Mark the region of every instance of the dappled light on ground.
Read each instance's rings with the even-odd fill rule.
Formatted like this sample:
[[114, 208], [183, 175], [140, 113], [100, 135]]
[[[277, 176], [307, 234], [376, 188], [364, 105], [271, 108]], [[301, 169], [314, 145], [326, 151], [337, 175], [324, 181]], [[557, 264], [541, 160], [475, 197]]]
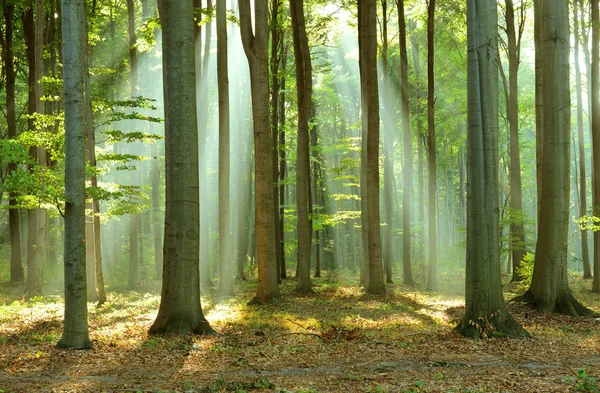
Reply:
[[[327, 277], [315, 281], [315, 295], [301, 296], [294, 293], [294, 281], [286, 280], [282, 287], [282, 301], [278, 305], [248, 306], [254, 290], [251, 283], [238, 286], [236, 297], [221, 299], [211, 293], [204, 293], [202, 299], [206, 318], [220, 335], [182, 337], [148, 336], [147, 331], [156, 315], [160, 299], [156, 290], [145, 293], [110, 293], [108, 302], [100, 307], [90, 303], [90, 334], [95, 348], [91, 351], [69, 351], [55, 348], [62, 329], [62, 300], [56, 296], [25, 301], [8, 294], [0, 294], [0, 388], [7, 392], [264, 392], [551, 392], [573, 391], [583, 377], [577, 373], [582, 369], [589, 378], [600, 376], [600, 322], [592, 318], [575, 318], [559, 315], [537, 313], [520, 304], [510, 304], [510, 311], [534, 336], [525, 340], [500, 339], [477, 341], [464, 339], [452, 330], [463, 316], [463, 299], [390, 285], [386, 295], [377, 296], [367, 295], [353, 283], [335, 284]], [[598, 311], [600, 302], [588, 292], [584, 296], [588, 305]], [[574, 288], [581, 288], [575, 279]]]

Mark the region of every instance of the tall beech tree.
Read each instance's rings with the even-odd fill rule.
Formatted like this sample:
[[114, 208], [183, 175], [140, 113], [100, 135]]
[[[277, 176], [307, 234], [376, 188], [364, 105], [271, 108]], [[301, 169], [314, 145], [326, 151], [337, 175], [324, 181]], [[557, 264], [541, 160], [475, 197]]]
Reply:
[[[591, 119], [593, 162], [592, 168], [593, 176], [593, 187], [592, 200], [594, 208], [593, 212], [595, 216], [600, 216], [600, 93], [597, 88], [600, 88], [600, 45], [598, 41], [600, 38], [600, 34], [598, 30], [600, 24], [599, 11], [599, 0], [591, 0], [592, 40], [591, 81]], [[592, 286], [592, 291], [596, 293], [600, 293], [600, 231], [595, 231], [593, 238], [594, 255], [593, 270], [594, 274]]]
[[228, 296], [233, 295], [232, 269], [233, 265], [231, 222], [230, 213], [230, 127], [228, 62], [227, 47], [227, 38], [226, 0], [216, 0], [217, 28], [217, 74], [219, 118], [219, 158], [218, 169], [219, 221], [219, 294]]
[[468, 102], [467, 169], [469, 181], [467, 185], [467, 233], [465, 315], [456, 330], [468, 337], [485, 337], [500, 334], [516, 337], [520, 337], [529, 335], [514, 320], [508, 310], [502, 295], [499, 246], [498, 143], [498, 74], [497, 20], [496, 0], [468, 0], [467, 7], [468, 66], [467, 86]]
[[192, 0], [159, 0], [158, 5], [162, 31], [164, 101], [165, 109], [165, 170], [166, 186], [163, 271], [161, 301], [157, 317], [148, 333], [189, 334], [211, 334], [215, 332], [204, 317], [200, 301], [199, 252], [199, 197], [198, 138], [196, 112], [196, 85], [188, 82], [195, 79], [194, 25]]
[[518, 73], [520, 61], [520, 55], [521, 41], [524, 29], [525, 17], [525, 2], [521, 3], [519, 10], [519, 26], [515, 25], [515, 12], [513, 0], [505, 0], [506, 7], [505, 12], [509, 74], [508, 81], [508, 93], [506, 99], [507, 113], [510, 129], [510, 155], [510, 206], [512, 210], [512, 219], [510, 225], [511, 239], [510, 243], [513, 265], [512, 282], [518, 282], [524, 280], [519, 268], [526, 252], [525, 243], [525, 234], [522, 207], [522, 189], [519, 136], [518, 80]]
[[413, 170], [412, 139], [411, 135], [408, 87], [408, 59], [406, 47], [406, 21], [404, 9], [404, 0], [396, 0], [398, 11], [399, 33], [400, 63], [401, 95], [401, 108], [402, 120], [404, 161], [403, 166], [404, 187], [403, 194], [403, 281], [404, 285], [415, 285], [412, 275], [411, 260], [411, 221]]
[[365, 0], [358, 3], [359, 62], [360, 68], [361, 92], [362, 140], [361, 167], [361, 215], [362, 219], [364, 284], [367, 292], [373, 294], [386, 292], [383, 275], [380, 223], [379, 194], [379, 120], [379, 107], [377, 65], [377, 28], [376, 17], [377, 5], [376, 0]]
[[240, 30], [243, 47], [249, 63], [252, 95], [252, 110], [253, 118], [255, 163], [256, 241], [258, 264], [258, 283], [257, 294], [251, 302], [259, 304], [278, 302], [280, 298], [278, 283], [276, 248], [276, 229], [274, 209], [274, 182], [272, 160], [273, 145], [271, 131], [269, 124], [269, 102], [268, 47], [269, 29], [268, 22], [269, 12], [267, 0], [255, 0], [254, 5], [254, 24], [252, 18], [250, 0], [241, 0], [239, 4], [240, 14]]
[[536, 42], [536, 52], [540, 51], [541, 59], [540, 89], [543, 110], [535, 113], [542, 116], [539, 132], [543, 134], [541, 138], [541, 185], [539, 199], [539, 221], [534, 270], [530, 287], [520, 299], [528, 303], [543, 312], [559, 312], [574, 316], [590, 314], [589, 310], [578, 302], [572, 295], [568, 285], [567, 272], [567, 258], [570, 187], [570, 127], [571, 115], [569, 75], [570, 37], [568, 3], [561, 0], [538, 1], [535, 4], [537, 15], [535, 27], [538, 38]]
[[62, 41], [65, 130], [65, 197], [64, 222], [65, 233], [64, 250], [64, 269], [65, 301], [64, 324], [62, 336], [57, 347], [77, 349], [92, 348], [92, 344], [89, 338], [86, 287], [85, 234], [85, 143], [86, 139], [85, 124], [84, 56], [87, 44], [87, 38], [84, 32], [85, 14], [85, 0], [61, 0], [62, 16]]
[[[5, 2], [3, 8], [5, 23], [4, 35], [0, 35], [0, 42], [4, 72], [6, 80], [6, 105], [7, 135], [8, 139], [15, 139], [17, 135], [15, 100], [15, 90], [16, 74], [14, 65], [13, 50], [13, 39], [15, 7], [9, 2]], [[12, 190], [9, 194], [9, 218], [8, 216], [11, 253], [10, 283], [15, 284], [24, 282], [24, 273], [21, 256], [21, 245], [19, 212], [16, 206], [16, 193]], [[7, 175], [10, 176], [17, 168], [17, 164], [12, 162], [8, 164]]]
[[[582, 79], [580, 62], [575, 60], [576, 95], [577, 105], [577, 131], [579, 162], [579, 213], [582, 217], [587, 214], [587, 185], [584, 132], [583, 107]], [[583, 269], [583, 277], [588, 279], [592, 277], [590, 265], [590, 261], [588, 239], [588, 234], [587, 230], [580, 231], [581, 241], [581, 254]], [[580, 0], [574, 0], [573, 5], [574, 37], [574, 53], [579, 54], [580, 40], [580, 36], [583, 29], [579, 29], [580, 16], [578, 9]], [[583, 25], [583, 18], [581, 21]]]
[[436, 163], [435, 111], [434, 44], [434, 30], [435, 0], [428, 0], [427, 40], [428, 44], [427, 68], [428, 90], [427, 98], [428, 116], [428, 135], [427, 139], [428, 151], [428, 220], [429, 242], [429, 257], [427, 287], [428, 290], [437, 290], [437, 243], [436, 206], [437, 202], [436, 197], [437, 184]]
[[309, 140], [309, 121], [311, 117], [312, 79], [312, 68], [306, 31], [303, 0], [290, 0], [290, 10], [292, 21], [296, 78], [296, 91], [298, 110], [297, 134], [296, 173], [296, 192], [298, 244], [298, 270], [296, 291], [302, 293], [312, 292], [312, 286], [310, 278], [310, 269], [312, 242], [312, 222], [309, 216], [310, 205], [310, 163]]

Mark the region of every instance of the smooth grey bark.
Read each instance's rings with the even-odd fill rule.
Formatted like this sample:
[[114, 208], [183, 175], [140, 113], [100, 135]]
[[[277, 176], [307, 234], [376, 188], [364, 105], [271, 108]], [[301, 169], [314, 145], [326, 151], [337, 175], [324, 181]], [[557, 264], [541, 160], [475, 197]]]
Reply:
[[[393, 168], [394, 154], [393, 147], [395, 127], [391, 122], [389, 116], [383, 116], [383, 160], [384, 179], [383, 196], [383, 214], [386, 225], [382, 229], [382, 234], [383, 260], [386, 283], [393, 283], [392, 273], [393, 255], [393, 230], [395, 226], [394, 219], [393, 189], [394, 177]], [[382, 38], [381, 53], [382, 80], [381, 105], [384, 112], [389, 112], [393, 110], [394, 100], [391, 100], [388, 87], [389, 83], [388, 46], [388, 13], [386, 0], [381, 0], [382, 9], [381, 26], [381, 34]]]
[[363, 217], [362, 221], [365, 226], [362, 232], [363, 236], [363, 245], [366, 249], [363, 253], [367, 276], [365, 283], [367, 293], [378, 294], [386, 292], [383, 275], [381, 237], [380, 228], [379, 187], [379, 142], [380, 136], [379, 123], [380, 119], [379, 114], [378, 80], [377, 71], [377, 41], [376, 0], [366, 0], [359, 3], [358, 8], [359, 36], [359, 57], [361, 84], [361, 109], [363, 133], [362, 174], [367, 179], [361, 180], [361, 186], [367, 188], [360, 193], [365, 197], [361, 202]]
[[[138, 93], [138, 72], [135, 27], [135, 12], [133, 0], [127, 0], [128, 28], [130, 75], [129, 74], [130, 94], [133, 99]], [[138, 252], [139, 248], [138, 243], [138, 230], [140, 226], [140, 218], [139, 214], [131, 214], [129, 217], [129, 241], [130, 245], [129, 256], [128, 285], [128, 290], [136, 290], [138, 286], [138, 279], [139, 263]], [[129, 174], [132, 181], [138, 174], [137, 169]]]
[[305, 23], [303, 0], [290, 0], [290, 10], [292, 21], [295, 63], [297, 102], [298, 109], [297, 132], [296, 177], [296, 194], [298, 245], [298, 269], [296, 291], [300, 293], [307, 293], [312, 292], [312, 285], [310, 277], [310, 269], [312, 245], [312, 222], [309, 216], [310, 205], [310, 163], [309, 140], [309, 122], [312, 110], [311, 104], [312, 94], [312, 68]]
[[568, 285], [567, 274], [567, 258], [570, 188], [570, 113], [571, 109], [570, 100], [569, 70], [570, 38], [568, 4], [561, 0], [546, 0], [535, 5], [540, 13], [542, 23], [535, 26], [542, 46], [536, 46], [542, 57], [541, 91], [543, 104], [543, 136], [542, 140], [541, 181], [538, 237], [536, 247], [534, 270], [530, 287], [520, 299], [543, 312], [559, 312], [575, 316], [586, 315], [591, 312], [578, 302], [572, 295]]
[[467, 155], [467, 234], [466, 267], [465, 316], [455, 330], [468, 337], [482, 338], [497, 336], [524, 337], [529, 335], [514, 320], [508, 310], [502, 295], [499, 245], [498, 127], [498, 78], [497, 63], [498, 59], [496, 2], [492, 0], [469, 0], [467, 6], [468, 71], [467, 76], [468, 112]]
[[[282, 0], [271, 1], [271, 10], [269, 24], [269, 28], [271, 39], [271, 50], [269, 62], [271, 82], [270, 89], [270, 121], [272, 142], [274, 147], [272, 154], [272, 164], [273, 176], [275, 180], [279, 179], [279, 158], [278, 147], [280, 128], [279, 116], [280, 114], [279, 110], [280, 92], [281, 88], [280, 83], [280, 75], [281, 73], [279, 60], [282, 55], [284, 35], [282, 26], [283, 4]], [[279, 216], [281, 208], [280, 204], [279, 187], [275, 186], [273, 189], [274, 197], [274, 212], [276, 229], [276, 257], [279, 262], [284, 256], [282, 237], [283, 233], [282, 222]], [[278, 262], [279, 278], [286, 274], [282, 269], [281, 263]]]
[[217, 0], [217, 64], [219, 119], [219, 160], [218, 169], [219, 221], [219, 293], [226, 296], [233, 295], [232, 267], [233, 263], [231, 223], [230, 214], [230, 125], [229, 98], [228, 62], [227, 49], [227, 39], [226, 0]]
[[258, 264], [258, 286], [256, 295], [250, 303], [261, 304], [278, 302], [280, 298], [278, 283], [278, 274], [276, 252], [276, 226], [274, 214], [274, 194], [273, 190], [274, 184], [272, 161], [273, 146], [271, 130], [269, 125], [268, 48], [269, 29], [268, 28], [269, 12], [267, 0], [255, 0], [254, 5], [254, 33], [253, 29], [250, 0], [241, 0], [239, 4], [240, 12], [240, 30], [244, 51], [248, 59], [250, 71], [254, 136], [255, 161], [256, 245]]
[[515, 216], [511, 222], [510, 227], [511, 240], [510, 244], [512, 255], [513, 267], [512, 282], [518, 282], [524, 279], [519, 269], [521, 263], [526, 253], [525, 233], [522, 215], [522, 190], [519, 137], [518, 81], [518, 71], [520, 60], [520, 49], [525, 20], [524, 2], [520, 6], [520, 22], [517, 29], [515, 25], [515, 16], [513, 0], [506, 0], [506, 27], [509, 68], [509, 90], [507, 100], [507, 111], [510, 128], [510, 155], [510, 206]]
[[[43, 221], [38, 223], [38, 219], [43, 217], [39, 214], [39, 209], [27, 209], [27, 272], [25, 292], [28, 297], [37, 296], [42, 295], [43, 275], [43, 253], [44, 245], [39, 243], [38, 234], [44, 229], [41, 235], [45, 235], [45, 226]], [[40, 92], [36, 72], [40, 72], [36, 64], [36, 57], [39, 57], [37, 46], [42, 44], [37, 42], [38, 38], [38, 34], [37, 30], [39, 27], [37, 21], [44, 18], [36, 18], [35, 23], [33, 17], [33, 11], [30, 7], [26, 13], [26, 20], [24, 32], [26, 48], [26, 55], [28, 63], [28, 113], [30, 117], [28, 120], [28, 128], [31, 132], [35, 130], [34, 117], [36, 112], [44, 109], [38, 106], [39, 102], [38, 95]], [[39, 163], [40, 148], [33, 146], [29, 148], [29, 154], [31, 159]], [[35, 169], [31, 165], [30, 170]]]
[[85, 4], [83, 0], [61, 0], [62, 17], [63, 87], [64, 91], [65, 131], [65, 206], [64, 215], [65, 235], [64, 252], [65, 302], [64, 325], [62, 336], [57, 346], [64, 348], [83, 349], [92, 347], [88, 331], [88, 319], [85, 272], [85, 245], [83, 237], [85, 232], [85, 118], [84, 61], [87, 39], [84, 33]]
[[[579, 60], [577, 58], [579, 53], [580, 37], [579, 18], [578, 5], [580, 0], [574, 0], [573, 5], [574, 37], [574, 51], [576, 58], [574, 62], [575, 66], [576, 89], [577, 111], [577, 128], [579, 161], [579, 213], [582, 217], [587, 214], [587, 183], [584, 135], [583, 112], [582, 78]], [[582, 277], [587, 279], [592, 278], [589, 253], [588, 240], [588, 232], [585, 230], [580, 231], [581, 241], [582, 263], [584, 272]], [[582, 24], [585, 21], [581, 19]]]
[[415, 285], [412, 275], [411, 258], [411, 220], [412, 198], [413, 168], [412, 140], [411, 136], [408, 88], [408, 59], [406, 47], [406, 22], [404, 10], [404, 0], [397, 0], [399, 27], [400, 65], [401, 91], [401, 106], [402, 120], [404, 165], [403, 166], [404, 185], [403, 196], [403, 285]]
[[193, 3], [189, 0], [159, 0], [158, 4], [162, 30], [164, 104], [165, 118], [165, 171], [166, 186], [163, 276], [160, 307], [156, 319], [150, 328], [148, 333], [187, 334], [211, 334], [215, 332], [204, 317], [200, 300], [199, 245], [199, 231], [200, 225], [199, 204], [198, 134], [197, 129], [195, 71]]
[[[285, 232], [284, 228], [285, 210], [285, 197], [286, 193], [285, 180], [287, 168], [287, 155], [285, 143], [286, 134], [285, 131], [285, 119], [286, 95], [285, 91], [286, 85], [286, 72], [281, 73], [279, 84], [281, 92], [278, 102], [279, 136], [278, 144], [279, 158], [279, 227], [278, 225], [279, 234], [278, 238], [280, 243], [279, 247], [283, 250], [285, 242]], [[287, 279], [285, 252], [281, 252], [279, 263], [280, 279]], [[281, 69], [286, 71], [287, 63], [287, 55], [288, 47], [284, 46], [281, 56]]]
[[[6, 82], [6, 105], [7, 135], [8, 139], [15, 139], [17, 135], [15, 103], [15, 88], [16, 76], [13, 55], [14, 5], [5, 3], [3, 9], [5, 24], [4, 36], [0, 38], [0, 44], [2, 51], [3, 68], [5, 73]], [[21, 257], [21, 249], [20, 224], [15, 192], [9, 192], [9, 218], [8, 216], [11, 253], [10, 276], [10, 280], [11, 284], [19, 284], [24, 282], [24, 272]], [[7, 177], [10, 177], [13, 172], [17, 169], [17, 163], [9, 163], [7, 170]]]
[[428, 95], [427, 99], [428, 105], [428, 167], [429, 171], [428, 176], [428, 220], [429, 242], [429, 260], [428, 269], [427, 290], [433, 291], [437, 289], [437, 261], [436, 202], [437, 181], [436, 168], [435, 110], [434, 65], [434, 28], [435, 0], [429, 0], [428, 9], [427, 37], [428, 47], [428, 72]]

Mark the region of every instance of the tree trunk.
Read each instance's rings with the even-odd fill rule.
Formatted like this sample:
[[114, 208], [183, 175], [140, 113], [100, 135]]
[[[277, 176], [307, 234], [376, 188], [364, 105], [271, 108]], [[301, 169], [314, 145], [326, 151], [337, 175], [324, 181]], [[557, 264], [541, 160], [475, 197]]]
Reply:
[[[390, 116], [383, 116], [383, 139], [384, 161], [383, 168], [384, 172], [383, 203], [384, 219], [386, 224], [383, 228], [383, 242], [382, 240], [384, 270], [386, 278], [386, 283], [393, 283], [392, 273], [393, 255], [393, 250], [394, 208], [392, 200], [394, 179], [393, 168], [394, 155], [393, 148], [395, 126], [390, 122]], [[394, 102], [389, 96], [388, 64], [387, 1], [381, 0], [382, 8], [382, 16], [381, 20], [382, 32], [381, 62], [382, 64], [382, 110], [389, 113], [393, 110]]]
[[[594, 207], [593, 212], [595, 216], [600, 216], [600, 92], [597, 91], [600, 86], [600, 57], [599, 44], [600, 36], [598, 30], [600, 23], [599, 17], [598, 0], [591, 0], [592, 46], [591, 75], [591, 94], [592, 100], [591, 119], [593, 163], [592, 170], [593, 181], [592, 182], [593, 192], [592, 194]], [[593, 267], [594, 271], [592, 287], [592, 291], [596, 293], [600, 293], [600, 231], [595, 231], [593, 237], [593, 242], [594, 258]]]
[[524, 279], [519, 269], [521, 262], [526, 254], [522, 204], [522, 190], [520, 156], [519, 133], [518, 82], [518, 71], [520, 59], [520, 46], [525, 14], [521, 8], [521, 19], [518, 33], [516, 29], [513, 0], [506, 0], [506, 25], [509, 66], [509, 90], [507, 111], [510, 128], [510, 204], [512, 211], [512, 218], [510, 226], [511, 242], [511, 248], [513, 264], [512, 282], [518, 282]]
[[219, 294], [227, 296], [233, 295], [232, 268], [232, 242], [230, 208], [230, 152], [229, 95], [227, 40], [226, 0], [217, 0], [217, 67], [219, 111], [219, 166], [218, 170], [219, 218], [219, 266], [220, 270], [219, 285]]
[[292, 24], [296, 70], [297, 101], [298, 109], [297, 135], [296, 172], [296, 193], [297, 215], [298, 247], [298, 270], [296, 291], [300, 293], [307, 293], [312, 292], [312, 284], [310, 278], [310, 269], [312, 245], [312, 234], [311, 221], [309, 215], [309, 205], [310, 195], [309, 191], [310, 175], [309, 128], [309, 121], [311, 117], [312, 79], [312, 69], [305, 24], [303, 0], [290, 0], [290, 11], [292, 19]]
[[467, 208], [468, 225], [467, 238], [465, 316], [456, 329], [467, 337], [482, 337], [499, 336], [522, 337], [529, 335], [512, 317], [507, 308], [502, 295], [499, 245], [498, 146], [498, 70], [497, 25], [496, 2], [492, 0], [469, 0], [467, 4], [468, 54], [468, 114], [467, 157], [468, 161]]
[[531, 286], [521, 299], [543, 312], [561, 312], [574, 316], [590, 314], [590, 311], [573, 298], [568, 286], [567, 273], [567, 258], [570, 187], [570, 111], [569, 58], [570, 52], [568, 3], [560, 0], [536, 2], [536, 7], [540, 7], [542, 25], [536, 25], [543, 47], [536, 47], [543, 57], [541, 83], [543, 106], [543, 124], [541, 193], [540, 198], [540, 217], [534, 269]]
[[428, 220], [429, 242], [429, 260], [427, 289], [432, 291], [437, 289], [437, 268], [436, 213], [436, 184], [437, 180], [436, 171], [436, 150], [435, 127], [435, 117], [434, 108], [435, 100], [434, 77], [434, 24], [435, 0], [429, 0], [428, 9], [428, 110], [428, 167], [429, 171], [428, 184]]
[[363, 232], [363, 246], [367, 250], [362, 254], [366, 256], [366, 265], [368, 278], [366, 282], [367, 293], [374, 294], [386, 293], [383, 277], [382, 256], [380, 225], [379, 192], [379, 135], [379, 105], [377, 67], [377, 41], [376, 0], [366, 0], [359, 3], [358, 13], [359, 33], [359, 59], [361, 79], [361, 107], [363, 130], [363, 136], [367, 137], [363, 144], [362, 164], [363, 169], [362, 174], [367, 176], [361, 184], [367, 188], [362, 192], [365, 197], [361, 202], [363, 217], [363, 225], [367, 225]]
[[[199, 140], [200, 184], [200, 211], [208, 217], [201, 222], [200, 231], [200, 273], [201, 287], [207, 290], [212, 290], [214, 286], [211, 280], [210, 259], [209, 251], [210, 247], [210, 238], [208, 216], [208, 183], [206, 151], [207, 146], [207, 121], [201, 121], [198, 125]], [[194, 26], [194, 45], [196, 53], [195, 63], [196, 77], [196, 89], [198, 93], [197, 119], [207, 119], [208, 115], [208, 95], [207, 91], [208, 81], [208, 68], [210, 57], [210, 44], [212, 37], [212, 23], [205, 23], [205, 39], [204, 56], [202, 56], [202, 45], [200, 19], [200, 15], [196, 14]], [[202, 0], [194, 0], [194, 7], [197, 13], [202, 6]], [[212, 6], [211, 0], [207, 0], [207, 8]]]
[[408, 87], [408, 59], [406, 47], [406, 23], [404, 9], [404, 0], [397, 1], [399, 23], [400, 67], [401, 89], [401, 104], [403, 135], [403, 146], [404, 158], [403, 173], [404, 179], [403, 202], [403, 284], [411, 286], [415, 285], [412, 275], [411, 260], [411, 220], [412, 198], [413, 168], [412, 141], [410, 127], [410, 117]]
[[[128, 22], [129, 51], [130, 73], [130, 94], [133, 99], [138, 93], [137, 82], [138, 84], [138, 71], [137, 62], [135, 26], [135, 12], [133, 0], [127, 0]], [[129, 291], [138, 289], [138, 242], [139, 214], [131, 214], [129, 218], [129, 238], [130, 246], [129, 263], [128, 286]], [[137, 169], [129, 174], [131, 178], [137, 178], [138, 173]]]
[[279, 192], [279, 227], [278, 225], [280, 247], [282, 251], [280, 257], [279, 263], [280, 279], [287, 279], [285, 254], [284, 250], [285, 240], [284, 219], [285, 211], [285, 196], [286, 192], [285, 183], [285, 179], [287, 168], [285, 138], [285, 112], [286, 98], [285, 89], [286, 83], [285, 72], [287, 65], [287, 46], [285, 46], [281, 58], [281, 70], [283, 70], [280, 77], [280, 85], [281, 95], [278, 102], [279, 106], [279, 142]]
[[258, 283], [257, 294], [251, 302], [260, 304], [278, 302], [280, 297], [278, 285], [278, 274], [276, 252], [276, 226], [273, 208], [274, 204], [272, 158], [273, 147], [269, 123], [268, 52], [268, 0], [255, 0], [254, 5], [254, 22], [255, 30], [253, 34], [250, 6], [250, 0], [241, 0], [239, 5], [240, 11], [240, 29], [244, 50], [249, 62], [252, 96], [252, 103], [254, 134], [255, 164], [256, 235], [257, 241], [258, 273]]
[[[3, 9], [5, 24], [5, 36], [0, 43], [2, 47], [3, 67], [5, 71], [6, 79], [6, 115], [8, 132], [7, 135], [8, 139], [15, 139], [17, 135], [15, 103], [15, 86], [16, 76], [13, 58], [13, 47], [14, 5], [5, 3]], [[19, 284], [24, 282], [24, 272], [21, 257], [21, 248], [20, 225], [15, 192], [9, 192], [9, 228], [11, 251], [10, 280], [11, 284]], [[7, 173], [8, 178], [17, 168], [17, 164], [12, 162], [8, 164]]]
[[85, 15], [84, 2], [74, 0], [62, 0], [62, 17], [63, 35], [62, 39], [63, 57], [63, 73], [65, 124], [65, 211], [64, 215], [65, 233], [64, 260], [65, 308], [63, 334], [57, 346], [64, 348], [93, 348], [89, 338], [85, 273], [85, 244], [82, 237], [85, 231], [85, 107], [84, 91], [81, 87], [84, 83], [84, 58], [87, 39], [83, 28]]
[[164, 241], [164, 262], [161, 301], [157, 317], [148, 333], [187, 334], [211, 334], [215, 332], [203, 316], [200, 299], [199, 256], [199, 230], [200, 226], [199, 203], [198, 139], [196, 112], [196, 84], [188, 82], [195, 80], [194, 28], [192, 0], [177, 2], [159, 0], [158, 4], [163, 36], [162, 40], [165, 118], [165, 135], [166, 191]]
[[[573, 5], [574, 37], [575, 48], [574, 52], [576, 57], [574, 62], [575, 66], [576, 86], [578, 142], [579, 160], [579, 215], [584, 217], [587, 213], [587, 191], [586, 160], [584, 137], [583, 112], [582, 81], [579, 59], [578, 61], [580, 40], [579, 17], [578, 6], [579, 0], [574, 0]], [[580, 231], [581, 241], [581, 254], [584, 273], [583, 278], [587, 279], [592, 278], [590, 263], [588, 241], [588, 232], [585, 230]]]

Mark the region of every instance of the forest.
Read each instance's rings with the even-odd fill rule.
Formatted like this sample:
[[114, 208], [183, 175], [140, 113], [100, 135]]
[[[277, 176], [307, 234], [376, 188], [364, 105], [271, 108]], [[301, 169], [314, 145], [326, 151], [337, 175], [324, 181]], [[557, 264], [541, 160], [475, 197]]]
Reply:
[[2, 0], [0, 36], [0, 393], [41, 392], [254, 392], [303, 393], [336, 392], [600, 392], [600, 213], [600, 11], [598, 0], [289, 0]]

